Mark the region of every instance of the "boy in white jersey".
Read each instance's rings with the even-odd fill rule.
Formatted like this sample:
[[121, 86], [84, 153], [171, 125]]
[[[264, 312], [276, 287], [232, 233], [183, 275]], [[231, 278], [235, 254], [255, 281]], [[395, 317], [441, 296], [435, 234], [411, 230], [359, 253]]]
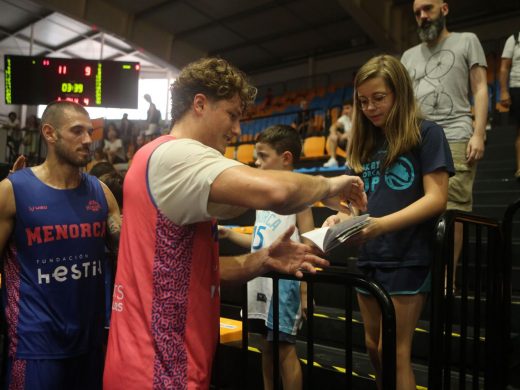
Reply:
[[[280, 359], [280, 369], [284, 389], [302, 389], [302, 372], [295, 346], [295, 336], [301, 325], [302, 316], [305, 316], [307, 299], [306, 290], [306, 284], [291, 280], [279, 280], [279, 317], [280, 343], [279, 347]], [[239, 245], [249, 249], [253, 252], [268, 246], [291, 225], [298, 226], [291, 239], [295, 241], [300, 241], [299, 234], [314, 229], [314, 223], [311, 209], [309, 208], [296, 214], [288, 215], [280, 215], [271, 211], [257, 210], [253, 235], [242, 234], [222, 227], [218, 230], [221, 238], [227, 238]], [[263, 334], [262, 359], [264, 390], [272, 389], [273, 383], [273, 363], [272, 349], [273, 309], [271, 305], [272, 287], [272, 278], [257, 277], [248, 283], [248, 308], [249, 328], [251, 332]], [[283, 170], [292, 171], [295, 162], [299, 160], [302, 148], [301, 140], [297, 131], [290, 126], [282, 125], [273, 125], [265, 130], [259, 135], [255, 146], [257, 157], [255, 164], [261, 169]]]

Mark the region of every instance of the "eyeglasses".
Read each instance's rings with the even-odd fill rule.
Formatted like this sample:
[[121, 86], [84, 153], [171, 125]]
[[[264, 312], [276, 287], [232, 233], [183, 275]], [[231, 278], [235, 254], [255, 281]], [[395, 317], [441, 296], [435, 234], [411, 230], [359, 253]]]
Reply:
[[380, 93], [379, 94], [375, 94], [372, 98], [358, 98], [358, 101], [360, 106], [362, 110], [367, 110], [369, 107], [371, 102], [375, 108], [379, 108], [382, 104], [384, 104], [385, 100], [388, 95], [389, 94]]

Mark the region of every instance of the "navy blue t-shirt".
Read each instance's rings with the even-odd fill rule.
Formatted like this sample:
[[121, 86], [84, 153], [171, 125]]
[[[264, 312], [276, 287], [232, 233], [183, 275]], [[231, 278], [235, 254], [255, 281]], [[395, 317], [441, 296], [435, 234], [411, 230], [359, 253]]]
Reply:
[[[421, 143], [411, 151], [399, 156], [392, 166], [382, 171], [387, 151], [383, 145], [376, 151], [370, 162], [363, 164], [363, 172], [359, 175], [364, 182], [368, 200], [368, 213], [373, 217], [380, 217], [394, 213], [406, 207], [416, 201], [424, 195], [423, 176], [438, 170], [446, 171], [451, 175], [455, 173], [451, 153], [443, 129], [438, 125], [432, 122], [424, 120], [420, 125]], [[437, 216], [417, 225], [412, 226], [393, 232], [381, 235], [366, 242], [361, 248], [358, 262], [358, 266], [398, 267], [409, 266], [429, 266], [433, 257], [433, 233]], [[351, 170], [347, 168], [347, 174], [353, 174]]]

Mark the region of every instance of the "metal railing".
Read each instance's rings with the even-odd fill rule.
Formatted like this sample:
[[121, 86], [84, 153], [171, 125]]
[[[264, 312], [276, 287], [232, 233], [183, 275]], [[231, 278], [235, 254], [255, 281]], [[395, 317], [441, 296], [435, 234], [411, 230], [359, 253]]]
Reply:
[[[385, 390], [396, 390], [396, 328], [394, 307], [390, 297], [379, 284], [361, 275], [343, 272], [322, 271], [316, 274], [305, 274], [301, 281], [307, 283], [307, 338], [306, 371], [307, 377], [305, 384], [308, 389], [312, 389], [315, 357], [314, 352], [314, 283], [320, 283], [337, 284], [345, 286], [345, 364], [346, 369], [345, 376], [345, 388], [351, 389], [353, 376], [352, 367], [352, 309], [353, 289], [358, 288], [365, 290], [376, 299], [381, 309], [382, 323], [382, 367], [381, 384]], [[273, 315], [273, 389], [279, 389], [279, 309], [278, 283], [280, 279], [296, 280], [291, 276], [276, 274], [266, 275], [273, 278], [273, 293], [272, 297]], [[247, 389], [247, 369], [248, 347], [247, 292], [242, 309], [243, 318], [242, 339], [242, 366], [241, 388]]]
[[[437, 230], [435, 258], [432, 275], [432, 288], [430, 324], [430, 354], [428, 378], [428, 389], [451, 389], [452, 380], [458, 381], [458, 389], [465, 389], [469, 381], [472, 388], [500, 389], [505, 387], [503, 375], [503, 369], [506, 346], [504, 342], [508, 330], [504, 323], [506, 314], [510, 309], [505, 299], [505, 292], [510, 286], [507, 281], [512, 269], [502, 255], [502, 235], [499, 223], [491, 219], [454, 211], [449, 211], [440, 218]], [[456, 223], [462, 224], [463, 232], [462, 248], [459, 271], [460, 291], [460, 299], [456, 301], [452, 285], [453, 278], [454, 232]], [[454, 323], [458, 319], [459, 329], [454, 332]], [[452, 372], [458, 372], [458, 377], [453, 378]], [[453, 342], [458, 339], [458, 346]]]
[[[520, 197], [516, 202], [512, 203], [507, 208], [502, 221], [503, 247], [504, 268], [512, 271], [513, 255], [513, 221], [520, 207]], [[504, 287], [504, 291], [502, 307], [500, 309], [504, 314], [504, 323], [503, 344], [508, 346], [510, 342], [511, 324], [511, 312], [512, 278], [511, 272], [506, 272], [503, 279]], [[506, 351], [507, 361], [503, 364], [501, 376], [507, 385], [509, 378], [509, 369], [510, 351]]]

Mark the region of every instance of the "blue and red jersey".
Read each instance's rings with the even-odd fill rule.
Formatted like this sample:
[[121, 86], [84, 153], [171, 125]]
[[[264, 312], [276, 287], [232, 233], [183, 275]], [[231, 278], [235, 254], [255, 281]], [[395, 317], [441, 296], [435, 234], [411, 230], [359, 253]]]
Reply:
[[80, 185], [73, 189], [55, 189], [40, 181], [30, 169], [25, 169], [8, 176], [13, 188], [16, 207], [16, 216], [13, 234], [10, 238], [4, 257], [4, 292], [3, 296], [8, 328], [9, 356], [21, 359], [57, 359], [81, 355], [102, 345], [102, 339], [105, 313], [104, 288], [106, 223], [108, 212], [106, 197], [98, 180], [90, 175], [82, 174]]

